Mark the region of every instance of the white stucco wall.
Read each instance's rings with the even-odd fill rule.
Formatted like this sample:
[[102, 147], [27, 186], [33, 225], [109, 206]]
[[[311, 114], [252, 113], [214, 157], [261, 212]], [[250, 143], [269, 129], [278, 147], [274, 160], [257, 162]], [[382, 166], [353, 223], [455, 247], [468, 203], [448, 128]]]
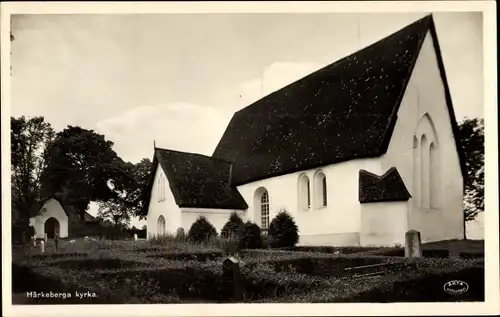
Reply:
[[204, 216], [216, 229], [219, 236], [223, 227], [229, 219], [230, 216], [233, 211], [237, 212], [244, 222], [247, 220], [247, 214], [245, 211], [241, 211], [225, 209], [215, 209], [193, 208], [181, 208], [182, 216], [182, 226], [187, 234], [192, 224], [196, 221], [199, 216]]
[[405, 234], [407, 230], [407, 221], [409, 209], [409, 202], [405, 201], [396, 201], [392, 202], [378, 202], [361, 204], [361, 227], [360, 244], [363, 246], [393, 246], [397, 245], [404, 246], [405, 238]]
[[[161, 167], [158, 166], [154, 180], [149, 205], [147, 219], [147, 231], [148, 237], [158, 234], [158, 220], [160, 216], [164, 217], [166, 224], [166, 233], [175, 234], [177, 230], [181, 225], [181, 216], [180, 209], [177, 205], [170, 189], [168, 181]], [[164, 200], [159, 203], [158, 190], [158, 181], [161, 176], [163, 178], [164, 186]]]
[[[427, 242], [448, 239], [462, 239], [464, 234], [463, 211], [463, 181], [461, 173], [459, 158], [454, 139], [450, 118], [446, 104], [444, 86], [439, 71], [437, 59], [430, 32], [424, 42], [398, 113], [398, 119], [387, 152], [381, 159], [382, 168], [386, 170], [392, 166], [396, 167], [413, 197], [410, 201], [410, 208], [409, 229], [420, 230], [423, 242]], [[433, 121], [439, 144], [439, 159], [440, 173], [432, 177], [438, 177], [440, 190], [436, 190], [432, 193], [439, 193], [439, 208], [418, 207], [415, 200], [419, 193], [415, 188], [418, 174], [414, 174], [413, 139], [420, 121], [426, 113]], [[419, 127], [423, 131], [431, 129], [424, 124]]]
[[45, 207], [46, 211], [30, 219], [30, 223], [35, 229], [35, 234], [36, 238], [44, 238], [45, 230], [45, 224], [46, 220], [52, 217], [56, 218], [59, 223], [59, 235], [62, 239], [68, 237], [68, 217], [62, 206], [58, 200], [52, 198], [46, 201], [41, 208], [42, 211]]
[[[304, 245], [358, 245], [361, 226], [360, 204], [358, 200], [359, 170], [365, 169], [374, 173], [382, 173], [378, 159], [357, 159], [346, 162], [294, 173], [241, 185], [237, 188], [248, 204], [248, 219], [260, 225], [260, 201], [255, 196], [257, 189], [264, 187], [269, 192], [270, 206], [270, 222], [281, 209], [286, 209], [294, 218], [299, 230], [299, 244]], [[327, 207], [316, 209], [314, 205], [308, 210], [299, 209], [298, 188], [299, 176], [304, 173], [309, 177], [311, 184], [311, 197], [315, 196], [316, 191], [321, 189], [313, 185], [313, 176], [319, 169], [326, 175], [328, 202]]]

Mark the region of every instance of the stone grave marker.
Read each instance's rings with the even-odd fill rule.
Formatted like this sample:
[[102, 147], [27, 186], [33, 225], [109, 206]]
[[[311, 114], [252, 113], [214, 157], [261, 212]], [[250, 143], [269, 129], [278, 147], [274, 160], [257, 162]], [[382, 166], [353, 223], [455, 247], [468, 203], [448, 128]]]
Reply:
[[243, 297], [243, 286], [240, 269], [240, 261], [232, 256], [228, 256], [223, 262], [222, 268], [223, 270], [223, 276], [224, 284], [232, 288], [233, 301], [241, 301]]
[[139, 240], [138, 239], [138, 237], [136, 233], [133, 235], [134, 242], [135, 241]]
[[40, 251], [41, 253], [45, 253], [45, 243], [42, 239], [42, 241], [40, 241]]
[[405, 257], [421, 257], [422, 255], [421, 244], [421, 236], [419, 231], [414, 230], [410, 230], [406, 232], [405, 237]]
[[56, 232], [54, 237], [55, 251], [58, 251], [59, 243], [59, 234], [60, 233]]
[[46, 232], [44, 235], [44, 242], [47, 243], [48, 239], [48, 235]]

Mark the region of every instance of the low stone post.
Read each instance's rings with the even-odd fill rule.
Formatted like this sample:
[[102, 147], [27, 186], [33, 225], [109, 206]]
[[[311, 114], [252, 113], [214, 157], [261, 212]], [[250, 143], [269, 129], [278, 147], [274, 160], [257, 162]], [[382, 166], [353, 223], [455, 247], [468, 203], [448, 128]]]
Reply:
[[419, 231], [414, 230], [410, 230], [406, 232], [405, 237], [405, 257], [421, 257], [422, 255], [421, 244], [421, 236]]
[[40, 241], [40, 252], [43, 253], [45, 252], [45, 243], [42, 239], [42, 241]]
[[44, 235], [44, 242], [47, 243], [48, 239], [48, 235], [46, 232]]
[[138, 239], [138, 237], [136, 233], [133, 235], [134, 241], [137, 241]]
[[233, 299], [235, 301], [241, 301], [243, 297], [243, 287], [240, 269], [240, 261], [233, 257], [229, 255], [223, 262], [222, 268], [223, 270], [223, 276], [224, 284], [232, 287]]
[[54, 237], [55, 251], [58, 251], [59, 241], [59, 235], [57, 232]]
[[31, 238], [32, 243], [33, 247], [37, 248], [36, 247], [36, 238], [34, 234]]

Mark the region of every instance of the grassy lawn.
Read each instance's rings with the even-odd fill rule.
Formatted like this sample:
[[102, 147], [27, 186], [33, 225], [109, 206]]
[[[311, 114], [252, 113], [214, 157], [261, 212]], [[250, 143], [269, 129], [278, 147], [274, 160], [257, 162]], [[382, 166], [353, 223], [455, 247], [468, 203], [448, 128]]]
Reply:
[[[443, 241], [424, 245], [423, 249], [430, 251], [420, 259], [405, 259], [397, 248], [355, 248], [299, 247], [289, 250], [241, 250], [237, 256], [241, 261], [241, 284], [244, 290], [243, 302], [377, 302], [448, 301], [484, 301], [484, 265], [482, 241]], [[230, 302], [232, 298], [232, 286], [223, 277], [222, 262], [225, 258], [226, 248], [223, 241], [216, 240], [204, 245], [198, 245], [167, 239], [159, 241], [96, 241], [80, 239], [74, 242], [62, 241], [57, 251], [49, 241], [44, 255], [34, 248], [13, 249], [13, 304], [162, 303], [183, 303]], [[442, 290], [445, 282], [456, 279], [466, 281], [469, 285], [469, 291], [461, 295], [450, 295]], [[26, 292], [70, 293], [72, 298], [27, 298]], [[356, 276], [359, 272], [369, 274], [372, 267], [379, 271], [381, 266], [385, 273], [381, 276]], [[366, 266], [354, 274], [348, 268]], [[89, 294], [87, 298], [77, 298], [75, 292]]]

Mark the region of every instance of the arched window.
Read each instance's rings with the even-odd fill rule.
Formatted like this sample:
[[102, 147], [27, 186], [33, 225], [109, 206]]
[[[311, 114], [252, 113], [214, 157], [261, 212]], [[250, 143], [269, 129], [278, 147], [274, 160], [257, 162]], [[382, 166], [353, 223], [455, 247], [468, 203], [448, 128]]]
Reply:
[[420, 179], [421, 175], [420, 166], [420, 147], [418, 143], [419, 143], [416, 136], [414, 136], [413, 139], [413, 176], [414, 180], [413, 187], [413, 199], [415, 199], [416, 204], [419, 208], [421, 205], [421, 197], [420, 193], [421, 189], [421, 183]]
[[306, 174], [303, 174], [299, 176], [298, 196], [299, 210], [309, 210], [309, 209], [311, 205], [311, 198], [310, 183], [309, 179]]
[[161, 215], [160, 215], [157, 222], [157, 232], [158, 236], [162, 236], [166, 234], [166, 223], [165, 218]]
[[322, 183], [322, 199], [323, 207], [326, 207], [327, 205], [327, 185], [326, 178], [323, 174]]
[[421, 119], [417, 128], [416, 134], [419, 138], [419, 143], [415, 136], [413, 140], [414, 156], [414, 183], [413, 196], [416, 201], [416, 205], [425, 209], [438, 209], [440, 204], [439, 197], [441, 193], [440, 175], [440, 166], [439, 143], [436, 130], [429, 114], [427, 112]]
[[440, 188], [439, 181], [440, 183], [439, 153], [439, 149], [435, 143], [431, 143], [429, 152], [430, 162], [430, 171], [429, 175], [430, 179], [430, 207], [433, 209], [437, 209], [440, 207], [440, 203], [439, 199], [440, 195]]
[[158, 202], [162, 202], [166, 200], [165, 189], [165, 180], [164, 176], [160, 174], [158, 180]]
[[326, 175], [321, 171], [319, 171], [315, 174], [314, 179], [314, 184], [313, 188], [314, 198], [314, 205], [315, 209], [326, 207], [328, 202], [327, 195], [328, 191], [327, 190], [327, 184]]
[[263, 192], [263, 193], [260, 200], [260, 206], [261, 228], [266, 230], [269, 226], [269, 196], [267, 190]]
[[421, 164], [421, 176], [422, 188], [421, 197], [422, 205], [425, 209], [430, 207], [429, 194], [430, 196], [429, 177], [429, 143], [426, 135], [422, 135], [421, 140], [421, 159], [422, 157]]

